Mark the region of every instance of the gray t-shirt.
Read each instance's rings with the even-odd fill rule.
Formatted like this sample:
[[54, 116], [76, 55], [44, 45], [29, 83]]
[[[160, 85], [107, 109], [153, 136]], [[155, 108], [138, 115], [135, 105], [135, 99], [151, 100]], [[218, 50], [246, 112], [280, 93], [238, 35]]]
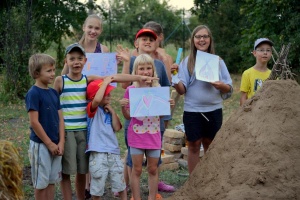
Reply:
[[[186, 57], [180, 64], [179, 68], [178, 77], [185, 87], [186, 91], [184, 101], [184, 111], [193, 112], [210, 112], [220, 108], [222, 108], [223, 99], [229, 98], [231, 96], [232, 90], [229, 93], [221, 95], [221, 92], [214, 87], [211, 83], [198, 80], [195, 76], [195, 70], [191, 76], [190, 76], [187, 65], [188, 57]], [[219, 80], [232, 87], [232, 81], [229, 73], [225, 63], [223, 60], [220, 60], [219, 65]]]
[[102, 107], [98, 106], [98, 108], [93, 118], [88, 118], [88, 125], [89, 123], [88, 130], [89, 134], [88, 135], [88, 147], [86, 151], [87, 152], [91, 151], [116, 154], [120, 155], [120, 150], [117, 138], [115, 132], [113, 131], [112, 124], [112, 117], [110, 113], [106, 113]]

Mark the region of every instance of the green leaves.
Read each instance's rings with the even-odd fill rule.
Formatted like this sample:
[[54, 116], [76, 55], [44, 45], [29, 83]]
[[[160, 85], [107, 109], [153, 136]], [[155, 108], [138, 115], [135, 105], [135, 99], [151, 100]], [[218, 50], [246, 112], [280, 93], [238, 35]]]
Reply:
[[[277, 50], [280, 50], [282, 44], [292, 43], [292, 46], [288, 58], [294, 71], [299, 72], [300, 70], [300, 58], [296, 55], [300, 50], [300, 25], [300, 5], [298, 0], [292, 0], [288, 1], [280, 0], [221, 0], [217, 1], [211, 0], [194, 0], [196, 6], [193, 10], [193, 13], [198, 16], [198, 18], [201, 24], [207, 24], [211, 29], [213, 33], [215, 41], [217, 54], [224, 58], [231, 73], [232, 72], [241, 72], [255, 64], [255, 60], [250, 53], [253, 49], [253, 45], [255, 40], [262, 37], [267, 37], [273, 41]], [[271, 67], [273, 63], [269, 61], [270, 67]]]

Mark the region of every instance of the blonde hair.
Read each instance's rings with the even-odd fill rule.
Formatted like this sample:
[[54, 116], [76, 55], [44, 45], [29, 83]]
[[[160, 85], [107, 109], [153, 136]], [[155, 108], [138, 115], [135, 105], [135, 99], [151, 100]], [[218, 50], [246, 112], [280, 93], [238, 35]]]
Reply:
[[187, 64], [190, 76], [193, 72], [194, 71], [196, 58], [197, 49], [194, 42], [194, 37], [198, 31], [202, 29], [206, 29], [210, 37], [210, 44], [208, 48], [207, 53], [214, 54], [215, 54], [214, 43], [211, 31], [210, 30], [206, 25], [199, 25], [193, 30], [190, 41], [190, 54], [188, 60], [188, 64]]
[[[88, 20], [91, 19], [95, 19], [99, 20], [100, 26], [101, 31], [102, 29], [102, 20], [99, 16], [95, 14], [92, 14], [88, 16], [85, 20], [83, 24], [83, 27], [85, 27]], [[82, 47], [85, 40], [85, 34], [84, 32], [81, 38], [78, 43], [79, 43]]]
[[39, 74], [43, 66], [46, 65], [54, 66], [55, 64], [55, 59], [49, 55], [45, 54], [33, 54], [29, 59], [28, 67], [30, 76], [34, 79], [36, 79], [38, 74]]
[[[153, 72], [153, 76], [151, 77], [157, 77], [156, 69], [155, 67], [153, 58], [147, 54], [139, 54], [141, 55], [137, 56], [134, 62], [133, 66], [132, 75], [137, 75], [138, 66], [148, 64], [152, 66]], [[152, 87], [158, 87], [160, 86], [158, 82], [158, 80], [153, 80], [151, 86]], [[133, 86], [138, 87], [140, 86], [138, 81], [132, 83]]]

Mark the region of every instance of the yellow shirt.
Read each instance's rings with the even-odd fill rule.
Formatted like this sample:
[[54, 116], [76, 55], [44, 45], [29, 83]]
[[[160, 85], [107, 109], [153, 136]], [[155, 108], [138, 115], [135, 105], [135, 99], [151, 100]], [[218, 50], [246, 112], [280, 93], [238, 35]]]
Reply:
[[252, 97], [256, 92], [258, 90], [262, 87], [262, 83], [268, 78], [271, 72], [272, 71], [268, 69], [267, 71], [263, 72], [257, 70], [252, 67], [243, 72], [241, 82], [240, 91], [243, 92], [247, 93], [247, 97], [248, 99]]

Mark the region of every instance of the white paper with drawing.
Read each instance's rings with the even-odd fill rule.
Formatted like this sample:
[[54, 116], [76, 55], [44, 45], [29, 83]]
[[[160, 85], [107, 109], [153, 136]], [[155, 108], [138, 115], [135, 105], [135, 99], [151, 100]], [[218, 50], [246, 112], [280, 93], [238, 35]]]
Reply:
[[130, 116], [132, 117], [151, 116], [155, 116], [170, 115], [170, 101], [169, 103], [170, 96], [169, 87], [150, 87], [148, 88], [130, 88], [129, 90], [130, 112]]
[[[117, 66], [116, 53], [86, 53], [87, 61], [83, 69], [82, 74], [89, 75], [93, 75], [106, 76], [110, 75], [117, 74]], [[117, 83], [112, 83], [112, 85], [116, 87], [117, 85]]]
[[197, 51], [195, 67], [196, 79], [207, 82], [212, 82], [219, 81], [219, 56], [218, 56], [200, 51]]

